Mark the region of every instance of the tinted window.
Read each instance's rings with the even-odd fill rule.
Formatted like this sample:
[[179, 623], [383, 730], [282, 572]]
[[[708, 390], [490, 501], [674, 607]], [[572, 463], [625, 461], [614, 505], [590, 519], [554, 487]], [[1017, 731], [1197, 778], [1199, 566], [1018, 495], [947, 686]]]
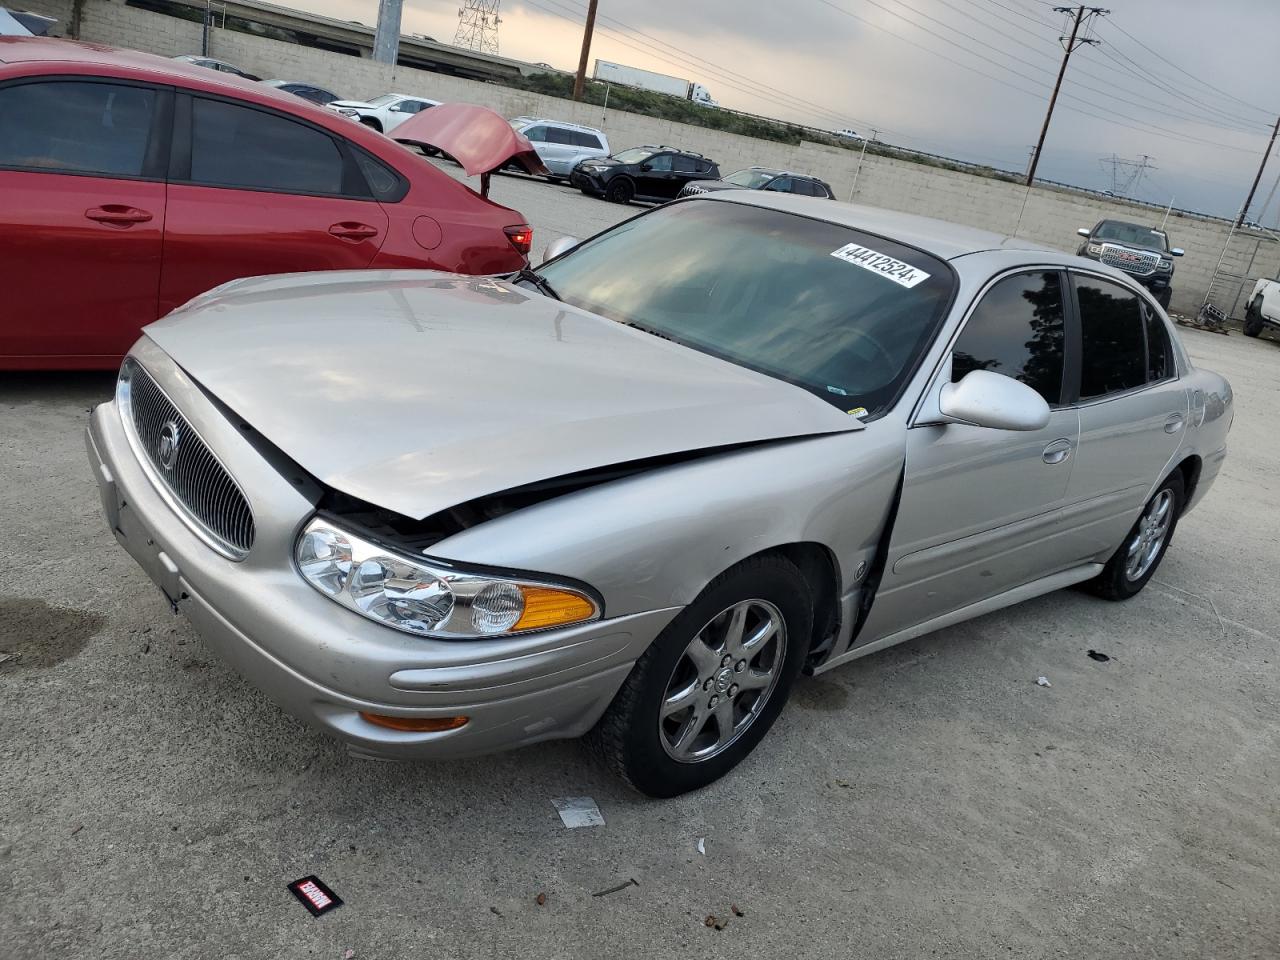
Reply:
[[542, 269], [552, 288], [569, 303], [802, 387], [846, 412], [864, 408], [873, 415], [892, 403], [935, 333], [951, 299], [954, 280], [947, 265], [915, 249], [838, 225], [743, 204], [695, 202], [663, 206], [602, 233]]
[[1148, 381], [1159, 381], [1173, 376], [1176, 371], [1172, 345], [1165, 325], [1154, 309], [1144, 301], [1139, 301], [1146, 325], [1148, 361]]
[[396, 108], [399, 112], [410, 114], [416, 114], [432, 105], [422, 101], [410, 100], [406, 100], [398, 104]]
[[1075, 284], [1080, 310], [1082, 345], [1081, 400], [1126, 390], [1142, 385], [1147, 379], [1144, 324], [1138, 296], [1115, 284], [1102, 280], [1076, 276]]
[[536, 126], [527, 129], [522, 133], [526, 138], [534, 142], [548, 142], [548, 128], [544, 126]]
[[791, 178], [787, 177], [779, 177], [767, 184], [764, 189], [776, 192], [793, 192], [793, 182]]
[[813, 196], [830, 199], [834, 197], [830, 188], [826, 183], [819, 181], [812, 181]]
[[807, 180], [792, 179], [791, 192], [797, 195], [810, 196], [814, 195], [814, 184]]
[[675, 172], [682, 173], [694, 173], [697, 169], [697, 164], [694, 158], [682, 155], [676, 155], [673, 159], [673, 168]]
[[710, 161], [700, 160], [697, 163], [697, 173], [702, 174], [707, 174], [712, 172], [715, 167]]
[[952, 381], [957, 382], [973, 370], [988, 370], [1014, 378], [1032, 387], [1052, 406], [1061, 402], [1064, 361], [1064, 312], [1060, 276], [1056, 271], [1046, 271], [1008, 277], [996, 283], [979, 302], [954, 347]]
[[672, 155], [668, 154], [664, 154], [651, 157], [645, 162], [649, 165], [650, 170], [657, 172], [668, 172], [672, 170]]
[[266, 112], [223, 102], [197, 98], [193, 101], [191, 181], [202, 184], [260, 189], [286, 193], [338, 194], [342, 192], [343, 166], [339, 149], [331, 137], [309, 126]]
[[602, 149], [602, 145], [598, 137], [584, 131], [571, 131], [572, 143], [577, 146], [594, 149]]
[[151, 89], [103, 83], [58, 81], [20, 84], [0, 89], [0, 166], [139, 177], [143, 173], [156, 95]]
[[406, 190], [406, 186], [399, 177], [383, 163], [357, 148], [352, 147], [352, 152], [358, 166], [375, 198], [382, 201], [395, 202], [401, 200]]
[[570, 145], [574, 145], [574, 139], [571, 131], [560, 128], [550, 127], [547, 130], [547, 142], [557, 144]]

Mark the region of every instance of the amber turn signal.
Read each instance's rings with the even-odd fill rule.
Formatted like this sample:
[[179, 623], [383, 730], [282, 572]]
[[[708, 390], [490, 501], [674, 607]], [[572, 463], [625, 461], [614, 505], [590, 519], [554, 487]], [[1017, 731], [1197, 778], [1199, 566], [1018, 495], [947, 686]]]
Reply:
[[595, 606], [586, 598], [576, 593], [538, 586], [520, 586], [524, 604], [523, 613], [511, 629], [515, 631], [529, 630], [574, 623], [592, 618], [596, 613]]
[[406, 732], [441, 732], [460, 728], [469, 722], [469, 718], [464, 716], [427, 718], [383, 715], [375, 714], [361, 711], [360, 716], [369, 723], [390, 729]]

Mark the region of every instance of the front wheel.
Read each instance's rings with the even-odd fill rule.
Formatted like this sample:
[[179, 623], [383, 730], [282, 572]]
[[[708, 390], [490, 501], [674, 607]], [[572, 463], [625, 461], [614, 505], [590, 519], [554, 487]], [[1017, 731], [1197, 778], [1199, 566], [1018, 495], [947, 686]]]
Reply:
[[669, 625], [639, 659], [590, 737], [607, 764], [634, 788], [652, 797], [671, 797], [706, 786], [732, 769], [755, 748], [780, 713], [808, 650], [812, 624], [811, 588], [797, 567], [784, 557], [767, 555], [745, 561], [718, 577]]
[[623, 204], [629, 204], [634, 197], [635, 191], [633, 183], [627, 178], [619, 178], [609, 185], [606, 192], [606, 198], [611, 202]]
[[1140, 517], [1099, 575], [1089, 584], [1095, 594], [1112, 601], [1127, 600], [1140, 592], [1158, 568], [1170, 544], [1184, 500], [1185, 491], [1182, 473], [1176, 469], [1160, 486], [1147, 503]]
[[1170, 304], [1172, 292], [1171, 287], [1166, 287], [1156, 294], [1156, 299], [1161, 308], [1167, 312]]
[[1243, 331], [1246, 336], [1253, 337], [1258, 337], [1262, 332], [1264, 325], [1260, 304], [1256, 299], [1247, 307], [1245, 320], [1243, 326]]

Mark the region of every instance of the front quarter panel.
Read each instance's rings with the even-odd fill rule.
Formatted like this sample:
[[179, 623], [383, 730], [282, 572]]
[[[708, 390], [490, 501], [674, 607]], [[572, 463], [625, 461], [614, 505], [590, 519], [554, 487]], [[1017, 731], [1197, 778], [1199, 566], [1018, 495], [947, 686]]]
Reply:
[[763, 445], [666, 467], [570, 494], [479, 525], [435, 545], [430, 553], [454, 561], [537, 571], [584, 581], [603, 594], [607, 617], [688, 604], [710, 580], [747, 557], [786, 543], [816, 543], [832, 551], [843, 595], [856, 587], [854, 574], [860, 561], [871, 561], [883, 529], [902, 467], [903, 433], [899, 422], [885, 419], [859, 431]]

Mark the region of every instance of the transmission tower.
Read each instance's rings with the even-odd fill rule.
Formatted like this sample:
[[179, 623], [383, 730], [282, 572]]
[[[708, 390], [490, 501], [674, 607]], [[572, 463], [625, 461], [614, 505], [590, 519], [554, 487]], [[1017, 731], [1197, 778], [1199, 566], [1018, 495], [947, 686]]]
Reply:
[[1127, 197], [1136, 191], [1146, 173], [1159, 168], [1154, 165], [1150, 156], [1144, 154], [1138, 159], [1123, 159], [1113, 154], [1100, 160], [1104, 168], [1110, 167], [1111, 181], [1111, 194], [1120, 197]]
[[454, 45], [481, 52], [495, 54], [499, 53], [498, 27], [502, 21], [499, 15], [500, 0], [464, 0], [464, 5], [458, 10], [459, 20], [458, 26], [454, 39]]

